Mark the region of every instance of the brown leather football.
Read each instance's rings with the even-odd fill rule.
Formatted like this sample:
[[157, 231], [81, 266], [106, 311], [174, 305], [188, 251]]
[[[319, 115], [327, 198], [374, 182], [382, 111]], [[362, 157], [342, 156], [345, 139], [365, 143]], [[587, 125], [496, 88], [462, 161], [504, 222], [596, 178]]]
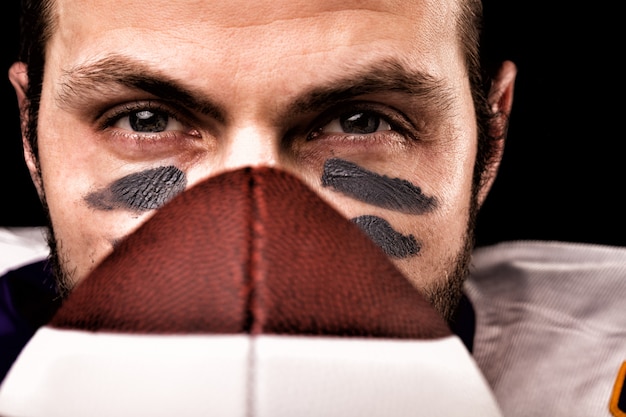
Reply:
[[493, 395], [462, 342], [379, 249], [355, 224], [343, 217], [294, 176], [269, 168], [249, 168], [227, 173], [202, 182], [172, 200], [125, 240], [71, 293], [49, 324], [39, 329], [22, 352], [0, 388], [0, 416], [71, 417], [149, 416], [154, 417], [219, 415], [233, 417], [404, 417], [423, 415], [434, 417], [465, 416], [502, 417]]
[[322, 335], [425, 339], [447, 336], [451, 333], [444, 321], [383, 254], [356, 226], [333, 209], [304, 184], [290, 174], [270, 168], [246, 168], [215, 177], [197, 185], [175, 198], [128, 238], [88, 277], [72, 293], [50, 323], [51, 327], [135, 333], [176, 333]]

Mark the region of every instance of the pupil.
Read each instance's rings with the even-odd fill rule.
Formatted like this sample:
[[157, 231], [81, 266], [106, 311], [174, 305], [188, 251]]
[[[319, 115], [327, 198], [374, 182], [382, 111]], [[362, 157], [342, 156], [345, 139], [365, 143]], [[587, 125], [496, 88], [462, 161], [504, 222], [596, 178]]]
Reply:
[[341, 126], [346, 133], [367, 134], [376, 132], [380, 125], [380, 118], [377, 116], [370, 113], [357, 113], [355, 114], [351, 114], [347, 116], [342, 116], [340, 119]]
[[134, 113], [129, 116], [129, 121], [133, 130], [141, 132], [161, 132], [165, 130], [168, 122], [168, 116], [152, 112], [147, 110], [143, 110]]

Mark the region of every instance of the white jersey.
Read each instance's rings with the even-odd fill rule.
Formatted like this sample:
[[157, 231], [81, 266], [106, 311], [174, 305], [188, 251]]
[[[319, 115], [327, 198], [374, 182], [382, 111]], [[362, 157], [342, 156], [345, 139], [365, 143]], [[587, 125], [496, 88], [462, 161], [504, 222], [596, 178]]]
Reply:
[[472, 275], [466, 284], [466, 292], [475, 308], [476, 324], [473, 353], [475, 359], [492, 387], [506, 417], [563, 416], [597, 417], [610, 416], [609, 403], [616, 400], [614, 390], [619, 371], [626, 359], [626, 248], [571, 243], [522, 241], [504, 243], [477, 249], [473, 258]]
[[13, 228], [0, 228], [0, 277], [9, 271], [18, 268], [27, 264], [45, 259], [48, 255], [49, 251], [45, 236], [45, 227], [15, 227]]
[[[493, 391], [505, 417], [563, 416], [572, 417], [595, 417], [624, 416], [623, 410], [611, 415], [609, 405], [624, 387], [618, 383], [618, 375], [625, 379], [626, 367], [620, 368], [626, 361], [626, 248], [574, 243], [534, 241], [503, 242], [475, 249], [470, 276], [464, 288], [475, 310], [476, 326], [473, 348], [473, 356]], [[0, 228], [0, 276], [11, 270], [46, 258], [48, 251], [43, 228]]]

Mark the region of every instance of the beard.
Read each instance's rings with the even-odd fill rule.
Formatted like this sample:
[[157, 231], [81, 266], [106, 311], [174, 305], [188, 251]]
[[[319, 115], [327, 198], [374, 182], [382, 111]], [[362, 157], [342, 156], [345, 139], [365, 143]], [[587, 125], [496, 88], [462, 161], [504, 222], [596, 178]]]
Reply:
[[454, 318], [461, 299], [463, 295], [463, 289], [464, 283], [468, 275], [471, 262], [471, 256], [474, 244], [472, 228], [470, 225], [470, 231], [465, 235], [463, 245], [455, 257], [449, 262], [450, 268], [447, 270], [443, 279], [436, 280], [423, 291], [425, 297], [449, 325]]
[[45, 199], [45, 193], [41, 200], [42, 201], [46, 215], [47, 222], [46, 239], [49, 248], [48, 263], [49, 267], [52, 272], [56, 286], [56, 291], [59, 297], [63, 299], [67, 297], [73, 288], [75, 284], [71, 270], [69, 261], [62, 255], [62, 251], [60, 249], [60, 243], [54, 233], [54, 229], [51, 221], [49, 211]]

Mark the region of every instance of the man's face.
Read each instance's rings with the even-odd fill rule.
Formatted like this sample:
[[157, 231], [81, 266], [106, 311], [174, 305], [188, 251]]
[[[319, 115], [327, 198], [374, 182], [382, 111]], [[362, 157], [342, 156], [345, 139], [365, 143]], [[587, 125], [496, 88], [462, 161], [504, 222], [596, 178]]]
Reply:
[[458, 9], [455, 1], [270, 0], [249, 1], [127, 1], [95, 0], [88, 2], [57, 0], [58, 24], [48, 45], [38, 127], [39, 158], [42, 183], [64, 272], [75, 283], [84, 277], [124, 238], [179, 192], [211, 176], [246, 165], [271, 165], [294, 173], [349, 219], [353, 220], [378, 243], [417, 288], [432, 292], [458, 272], [459, 259], [465, 259], [473, 172], [477, 144], [475, 114], [456, 27]]

